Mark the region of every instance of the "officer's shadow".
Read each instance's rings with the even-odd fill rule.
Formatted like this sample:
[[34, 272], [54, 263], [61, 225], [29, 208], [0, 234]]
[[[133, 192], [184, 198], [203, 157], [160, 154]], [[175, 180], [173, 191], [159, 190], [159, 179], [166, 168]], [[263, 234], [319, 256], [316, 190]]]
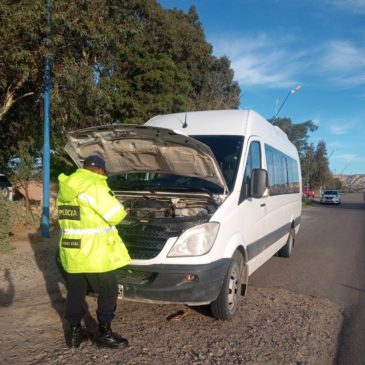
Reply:
[[[69, 330], [69, 325], [65, 317], [66, 313], [66, 302], [67, 288], [66, 277], [58, 258], [58, 228], [53, 227], [50, 231], [50, 239], [43, 239], [40, 230], [35, 233], [28, 235], [29, 241], [33, 250], [36, 263], [40, 271], [42, 272], [46, 288], [52, 308], [58, 313], [62, 326], [66, 343]], [[87, 302], [85, 300], [85, 307], [86, 313], [83, 319], [89, 336], [92, 338], [95, 333], [98, 326], [96, 322], [91, 315], [88, 308]]]
[[7, 288], [5, 290], [1, 289], [0, 290], [0, 306], [9, 306], [13, 302], [15, 294], [15, 289], [12, 278], [11, 279], [11, 274], [9, 269], [5, 269], [4, 272], [4, 279], [7, 284]]

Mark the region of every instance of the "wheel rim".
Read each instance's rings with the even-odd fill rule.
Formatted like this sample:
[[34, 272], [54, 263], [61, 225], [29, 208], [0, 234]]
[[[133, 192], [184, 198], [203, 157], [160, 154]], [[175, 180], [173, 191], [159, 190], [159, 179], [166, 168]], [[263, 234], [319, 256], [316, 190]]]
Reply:
[[230, 311], [234, 310], [237, 306], [239, 293], [240, 289], [240, 282], [238, 269], [236, 267], [234, 268], [233, 268], [230, 274], [229, 286], [228, 295], [228, 307]]

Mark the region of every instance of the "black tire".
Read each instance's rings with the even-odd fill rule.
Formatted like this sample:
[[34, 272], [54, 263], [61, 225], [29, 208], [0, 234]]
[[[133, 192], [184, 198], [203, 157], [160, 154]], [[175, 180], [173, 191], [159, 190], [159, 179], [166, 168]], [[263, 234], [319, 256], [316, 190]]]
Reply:
[[287, 241], [285, 245], [280, 249], [278, 253], [280, 257], [283, 257], [288, 258], [291, 256], [293, 247], [294, 246], [295, 236], [295, 231], [293, 227], [291, 227]]
[[222, 287], [218, 296], [217, 299], [210, 304], [212, 314], [216, 318], [222, 320], [228, 320], [232, 319], [238, 308], [241, 296], [242, 285], [242, 281], [241, 281], [244, 264], [242, 255], [240, 252], [236, 251], [232, 259], [229, 267], [223, 282]]

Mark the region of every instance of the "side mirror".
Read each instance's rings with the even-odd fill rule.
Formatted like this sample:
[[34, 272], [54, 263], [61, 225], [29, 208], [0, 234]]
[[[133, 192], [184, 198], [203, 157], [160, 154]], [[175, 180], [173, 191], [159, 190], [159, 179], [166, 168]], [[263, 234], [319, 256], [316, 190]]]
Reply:
[[254, 169], [253, 168], [252, 173], [250, 188], [250, 196], [254, 197], [255, 198], [259, 198], [263, 197], [267, 187], [267, 171], [263, 169]]

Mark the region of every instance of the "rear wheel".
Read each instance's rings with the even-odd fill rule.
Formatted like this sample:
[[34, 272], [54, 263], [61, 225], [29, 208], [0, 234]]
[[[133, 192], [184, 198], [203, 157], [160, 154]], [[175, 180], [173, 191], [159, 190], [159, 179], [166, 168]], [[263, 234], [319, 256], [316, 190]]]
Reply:
[[214, 317], [218, 319], [224, 320], [228, 320], [232, 319], [238, 308], [239, 303], [241, 296], [242, 281], [243, 265], [243, 258], [240, 252], [236, 251], [233, 257], [228, 270], [224, 279], [222, 287], [218, 296], [216, 300], [211, 303], [211, 310]]
[[295, 231], [293, 227], [291, 227], [289, 234], [288, 239], [285, 245], [280, 249], [278, 253], [280, 257], [284, 257], [287, 258], [291, 256], [293, 247], [294, 246], [295, 236]]

